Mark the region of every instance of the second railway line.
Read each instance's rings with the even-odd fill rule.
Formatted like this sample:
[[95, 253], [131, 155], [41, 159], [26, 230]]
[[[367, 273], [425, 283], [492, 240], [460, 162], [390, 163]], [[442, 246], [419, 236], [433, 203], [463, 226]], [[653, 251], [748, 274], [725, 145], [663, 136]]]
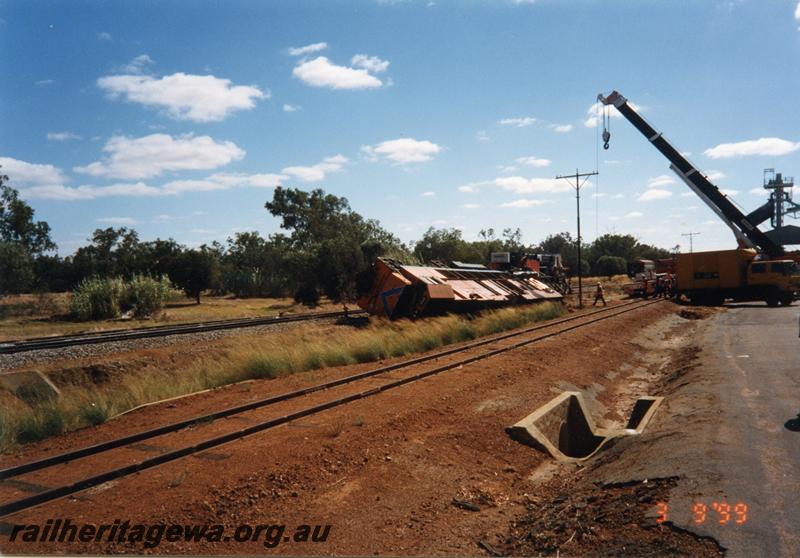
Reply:
[[12, 354], [70, 347], [140, 339], [157, 338], [178, 335], [184, 335], [224, 330], [283, 324], [324, 319], [333, 319], [366, 315], [361, 311], [334, 311], [332, 312], [316, 312], [293, 315], [231, 319], [130, 329], [122, 329], [47, 337], [0, 341], [0, 354]]

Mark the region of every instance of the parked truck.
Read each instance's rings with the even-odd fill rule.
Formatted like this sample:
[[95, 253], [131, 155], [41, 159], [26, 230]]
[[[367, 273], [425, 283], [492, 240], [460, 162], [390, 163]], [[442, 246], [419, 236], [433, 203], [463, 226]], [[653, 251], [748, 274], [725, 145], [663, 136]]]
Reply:
[[684, 295], [694, 304], [721, 305], [727, 298], [736, 301], [764, 301], [770, 306], [781, 304], [787, 306], [792, 303], [796, 292], [800, 291], [800, 275], [796, 264], [793, 260], [777, 259], [757, 259], [757, 252], [752, 249], [737, 249], [721, 251], [699, 252], [677, 255], [677, 293]]

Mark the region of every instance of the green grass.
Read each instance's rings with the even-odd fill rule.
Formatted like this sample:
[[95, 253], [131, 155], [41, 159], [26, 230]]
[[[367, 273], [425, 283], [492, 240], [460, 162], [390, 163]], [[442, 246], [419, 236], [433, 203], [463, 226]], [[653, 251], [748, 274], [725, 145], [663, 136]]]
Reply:
[[7, 449], [16, 444], [39, 440], [61, 432], [101, 423], [113, 416], [142, 404], [249, 380], [272, 379], [299, 372], [378, 361], [415, 354], [517, 328], [559, 316], [564, 312], [562, 304], [545, 303], [484, 312], [476, 317], [454, 315], [410, 321], [374, 320], [369, 326], [357, 329], [339, 328], [322, 332], [313, 328], [279, 331], [264, 337], [254, 346], [251, 339], [234, 340], [232, 347], [224, 351], [212, 353], [178, 371], [153, 368], [123, 376], [109, 386], [69, 386], [62, 388], [59, 401], [35, 400], [26, 402], [7, 393], [0, 394], [0, 449]]

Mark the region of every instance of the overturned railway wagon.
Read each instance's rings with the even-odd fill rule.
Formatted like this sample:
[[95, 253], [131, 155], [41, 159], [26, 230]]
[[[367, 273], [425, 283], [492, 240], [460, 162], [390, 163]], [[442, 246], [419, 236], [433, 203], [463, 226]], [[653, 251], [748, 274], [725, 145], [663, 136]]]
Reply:
[[390, 259], [378, 258], [374, 265], [374, 278], [371, 289], [357, 301], [359, 306], [372, 314], [384, 316], [392, 319], [450, 312], [466, 312], [548, 300], [562, 300], [562, 294], [535, 278], [531, 272], [516, 273], [511, 271], [492, 270], [478, 265], [443, 267], [405, 265]]

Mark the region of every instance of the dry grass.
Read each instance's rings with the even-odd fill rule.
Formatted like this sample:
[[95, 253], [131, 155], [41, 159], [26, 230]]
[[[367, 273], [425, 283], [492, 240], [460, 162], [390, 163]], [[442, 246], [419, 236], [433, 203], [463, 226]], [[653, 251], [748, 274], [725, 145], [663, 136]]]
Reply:
[[[296, 303], [291, 298], [254, 298], [238, 299], [232, 296], [218, 297], [203, 297], [200, 305], [178, 294], [174, 295], [164, 308], [148, 319], [104, 320], [77, 322], [68, 320], [70, 293], [54, 293], [53, 294], [0, 296], [0, 340], [35, 337], [112, 329], [120, 329], [246, 317], [275, 316], [280, 312], [289, 313], [307, 312], [312, 310]], [[342, 308], [323, 300], [317, 311], [337, 310]]]
[[260, 338], [256, 345], [249, 337], [233, 338], [223, 351], [210, 351], [176, 370], [155, 366], [120, 376], [105, 384], [64, 386], [57, 402], [24, 402], [9, 392], [0, 392], [0, 448], [7, 449], [18, 443], [40, 439], [60, 432], [98, 423], [141, 404], [252, 379], [270, 379], [298, 372], [345, 365], [370, 362], [417, 353], [538, 322], [559, 316], [563, 311], [562, 304], [543, 303], [487, 312], [473, 318], [454, 315], [412, 321], [404, 320], [393, 322], [375, 319], [370, 325], [360, 328], [336, 328], [321, 335], [317, 328], [303, 328], [280, 330]]

